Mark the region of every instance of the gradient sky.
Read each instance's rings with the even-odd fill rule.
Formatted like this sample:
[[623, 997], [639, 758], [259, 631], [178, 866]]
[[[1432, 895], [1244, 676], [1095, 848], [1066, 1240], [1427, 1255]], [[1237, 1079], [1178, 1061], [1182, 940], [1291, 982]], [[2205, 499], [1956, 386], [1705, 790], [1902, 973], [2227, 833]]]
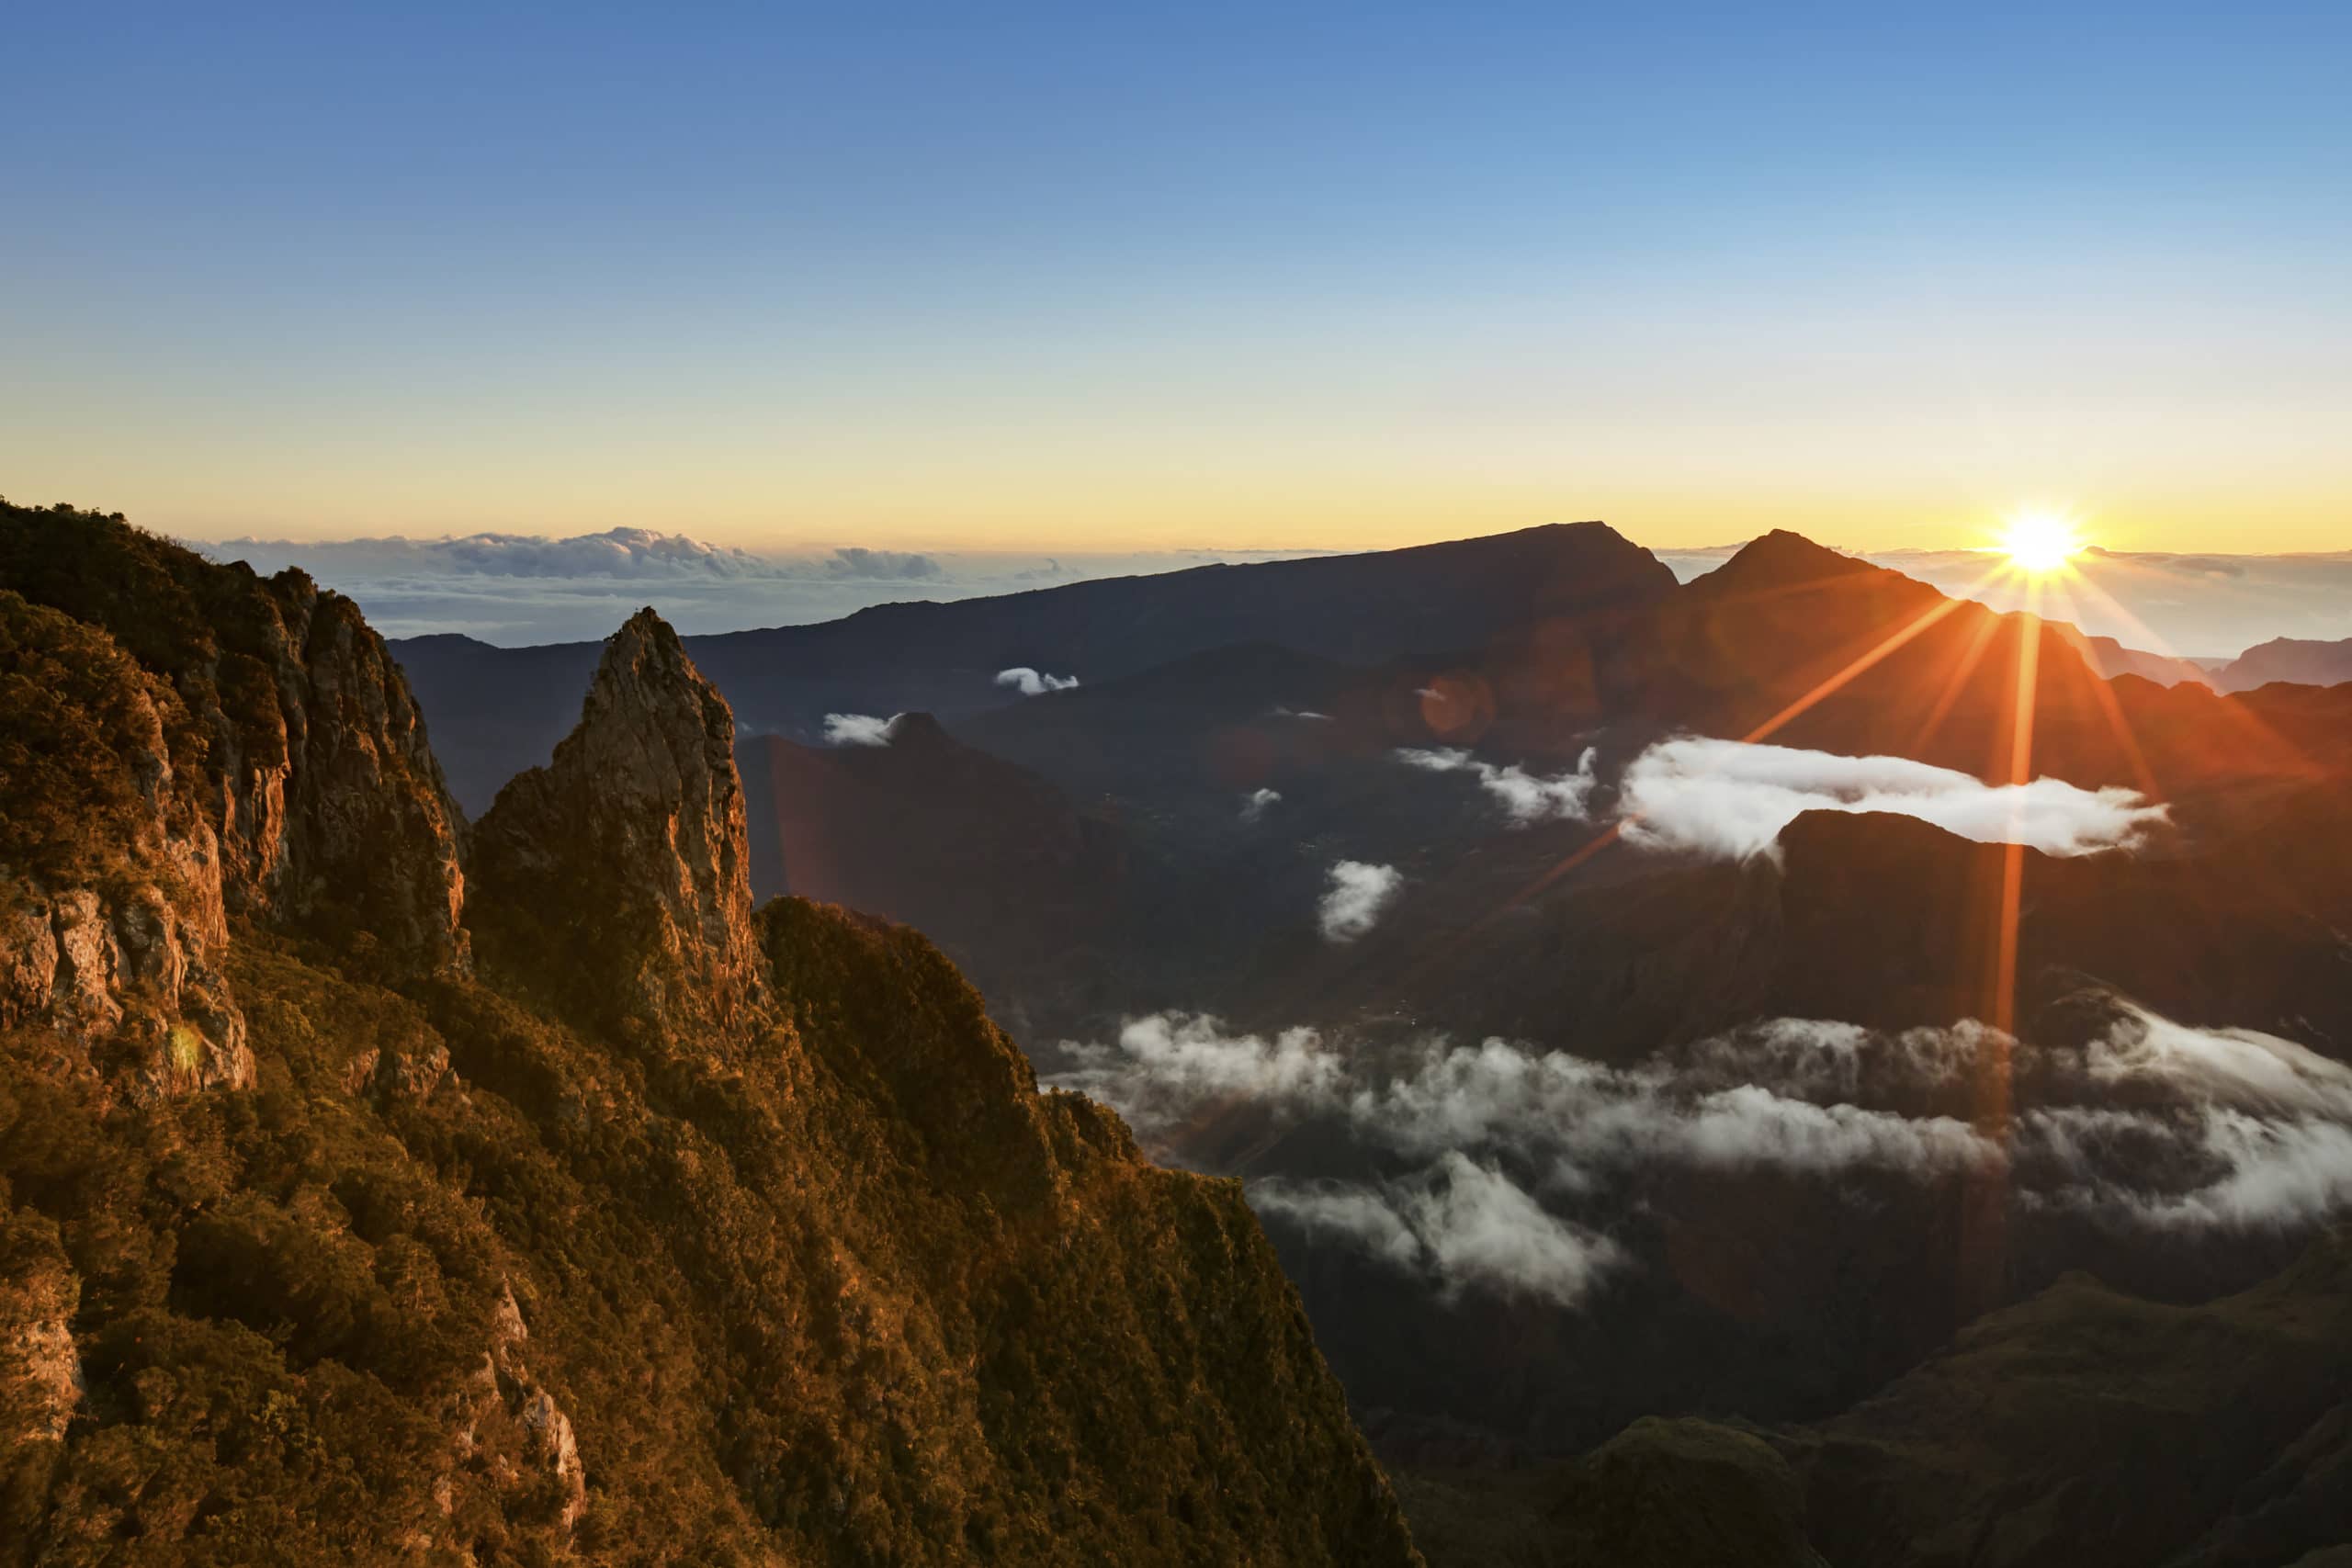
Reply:
[[841, 540], [905, 547], [1370, 547], [1597, 515], [1647, 544], [1712, 544], [1785, 525], [1854, 547], [1974, 544], [2019, 503], [2071, 506], [2093, 538], [2123, 547], [2300, 550], [2352, 544], [2352, 6], [23, 6], [0, 28], [10, 99], [0, 142], [0, 493], [101, 506], [191, 537], [663, 527], [733, 544]]

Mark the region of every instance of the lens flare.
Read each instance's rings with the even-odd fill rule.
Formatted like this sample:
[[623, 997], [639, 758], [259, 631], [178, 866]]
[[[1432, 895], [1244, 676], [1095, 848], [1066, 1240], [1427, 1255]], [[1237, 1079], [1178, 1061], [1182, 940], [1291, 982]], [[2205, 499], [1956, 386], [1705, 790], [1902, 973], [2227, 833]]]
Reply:
[[2045, 574], [2062, 570], [2082, 547], [2071, 522], [2062, 515], [2046, 513], [2024, 513], [2010, 518], [1998, 547], [2014, 567], [2030, 574]]

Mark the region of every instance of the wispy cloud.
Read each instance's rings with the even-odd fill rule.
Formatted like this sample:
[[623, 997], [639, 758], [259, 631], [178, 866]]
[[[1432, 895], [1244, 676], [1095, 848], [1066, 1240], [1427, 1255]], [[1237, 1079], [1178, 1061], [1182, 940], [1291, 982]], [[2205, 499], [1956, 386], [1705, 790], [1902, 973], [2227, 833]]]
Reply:
[[1261, 1213], [1284, 1216], [1310, 1233], [1339, 1236], [1394, 1268], [1428, 1274], [1449, 1294], [1473, 1286], [1509, 1295], [1532, 1295], [1569, 1306], [1580, 1300], [1599, 1277], [1623, 1261], [1616, 1243], [1553, 1214], [1500, 1169], [1450, 1152], [1417, 1177], [1379, 1189], [1335, 1183], [1311, 1184], [1269, 1179], [1251, 1186], [1250, 1200]]
[[1583, 821], [1589, 818], [1590, 800], [1600, 783], [1595, 773], [1596, 751], [1588, 748], [1575, 770], [1550, 776], [1529, 773], [1520, 764], [1498, 765], [1480, 761], [1466, 750], [1456, 748], [1400, 749], [1394, 753], [1398, 761], [1433, 773], [1464, 773], [1476, 777], [1483, 789], [1502, 806], [1515, 829], [1551, 819]]
[[1031, 667], [1017, 666], [1000, 671], [994, 678], [994, 683], [1000, 686], [1017, 688], [1023, 696], [1032, 696], [1075, 688], [1080, 683], [1076, 676], [1057, 676], [1042, 672]]
[[828, 713], [823, 719], [823, 735], [828, 744], [838, 746], [884, 747], [890, 743], [902, 715], [893, 715], [886, 718], [866, 715]]
[[1344, 859], [1333, 864], [1329, 871], [1329, 884], [1318, 908], [1319, 926], [1326, 940], [1343, 942], [1355, 940], [1371, 931], [1402, 888], [1403, 875], [1394, 867]]
[[1242, 822], [1252, 823], [1261, 819], [1272, 807], [1279, 803], [1283, 797], [1279, 792], [1270, 787], [1260, 787], [1246, 795], [1239, 813]]
[[1628, 842], [1734, 859], [1774, 852], [1781, 830], [1805, 811], [1885, 812], [1915, 817], [1976, 841], [2021, 843], [2060, 857], [2135, 847], [2166, 819], [2166, 808], [2126, 788], [2088, 789], [2047, 777], [2019, 785], [1994, 786], [1965, 773], [1898, 757], [1861, 757], [1713, 739], [1684, 738], [1654, 744], [1629, 764], [1621, 781], [1619, 805]]

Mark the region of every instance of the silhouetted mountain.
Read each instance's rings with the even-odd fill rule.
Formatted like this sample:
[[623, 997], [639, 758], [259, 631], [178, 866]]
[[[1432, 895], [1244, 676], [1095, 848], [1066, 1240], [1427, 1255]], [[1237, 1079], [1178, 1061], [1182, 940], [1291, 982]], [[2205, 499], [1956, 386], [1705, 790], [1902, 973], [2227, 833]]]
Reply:
[[2086, 656], [2099, 674], [2110, 678], [2129, 673], [2167, 686], [2188, 682], [2217, 685], [2217, 689], [2232, 689], [2218, 685], [2215, 669], [2195, 660], [2127, 648], [2116, 638], [2096, 635], [2086, 638]]
[[2279, 1275], [2239, 1294], [2186, 1307], [2137, 1299], [2077, 1274], [1964, 1330], [1951, 1348], [1849, 1410], [1811, 1426], [1772, 1431], [1691, 1420], [1639, 1422], [1572, 1464], [1529, 1473], [1509, 1487], [1448, 1476], [1409, 1482], [1434, 1568], [1499, 1562], [1554, 1565], [1598, 1562], [1695, 1568], [1763, 1562], [1849, 1568], [2165, 1563], [2184, 1568], [2277, 1568], [2331, 1562], [2352, 1543], [2352, 1380], [2344, 1346], [2352, 1336], [2352, 1239], [2328, 1235]]
[[2352, 682], [2352, 638], [2336, 641], [2320, 641], [2280, 637], [2249, 649], [2212, 673], [2211, 682], [2220, 691], [2249, 691], [2275, 682], [2325, 686]]
[[576, 728], [463, 840], [399, 674], [351, 607], [291, 572], [265, 581], [88, 513], [0, 513], [0, 1558], [9, 1562], [1277, 1562], [1414, 1564], [1419, 1558], [1238, 1186], [1148, 1166], [1117, 1117], [1081, 1097], [1046, 1093], [952, 966], [915, 932], [786, 898], [753, 911], [731, 713], [658, 617], [636, 616], [602, 649]]
[[[881, 605], [835, 622], [689, 638], [686, 647], [751, 729], [813, 739], [825, 713], [931, 711], [948, 719], [1019, 700], [995, 676], [1021, 665], [1097, 683], [1235, 644], [1275, 643], [1297, 652], [1356, 664], [1484, 643], [1497, 629], [1637, 606], [1673, 591], [1670, 570], [1599, 523], [1581, 523], [1371, 554], [1206, 567], [1160, 575], [1092, 581], [994, 598]], [[458, 800], [479, 811], [505, 779], [540, 761], [562, 731], [569, 701], [595, 662], [593, 645], [503, 649], [448, 635], [392, 645], [436, 728]]]

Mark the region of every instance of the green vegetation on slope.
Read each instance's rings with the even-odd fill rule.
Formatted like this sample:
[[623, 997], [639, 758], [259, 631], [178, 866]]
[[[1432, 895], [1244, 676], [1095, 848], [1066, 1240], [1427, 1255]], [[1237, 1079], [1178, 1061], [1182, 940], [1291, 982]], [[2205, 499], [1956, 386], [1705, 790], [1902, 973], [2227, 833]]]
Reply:
[[[537, 911], [543, 943], [491, 947], [481, 968], [386, 964], [353, 891], [247, 908], [213, 957], [243, 1013], [253, 1083], [131, 1094], [84, 1015], [23, 1016], [0, 1040], [0, 1563], [203, 1562], [1415, 1563], [1398, 1511], [1236, 1185], [1149, 1167], [1114, 1116], [1086, 1100], [1038, 1091], [1025, 1062], [949, 964], [917, 934], [797, 902], [772, 903], [729, 948], [750, 953], [745, 996], [723, 1025], [614, 1027], [564, 1010], [567, 951], [560, 936], [639, 892], [565, 875], [582, 908]], [[44, 649], [83, 649], [93, 675], [47, 705], [0, 712], [0, 757], [11, 786], [45, 797], [57, 782], [20, 759], [64, 735], [100, 763], [138, 669], [106, 651], [98, 628], [0, 601], [0, 632], [31, 622]], [[322, 729], [380, 724], [404, 699], [395, 674], [381, 704], [308, 700], [288, 780], [288, 840], [324, 845], [350, 803], [370, 822], [368, 779], [322, 796], [302, 770], [360, 750]], [[27, 568], [53, 548], [113, 549], [113, 519], [0, 519], [0, 585], [55, 592], [93, 615], [128, 612]], [[125, 571], [150, 556], [202, 606], [214, 568], [141, 535]], [[54, 826], [0, 864], [12, 885], [63, 835]], [[148, 651], [170, 664], [185, 626]], [[498, 911], [497, 878], [468, 891]]]

